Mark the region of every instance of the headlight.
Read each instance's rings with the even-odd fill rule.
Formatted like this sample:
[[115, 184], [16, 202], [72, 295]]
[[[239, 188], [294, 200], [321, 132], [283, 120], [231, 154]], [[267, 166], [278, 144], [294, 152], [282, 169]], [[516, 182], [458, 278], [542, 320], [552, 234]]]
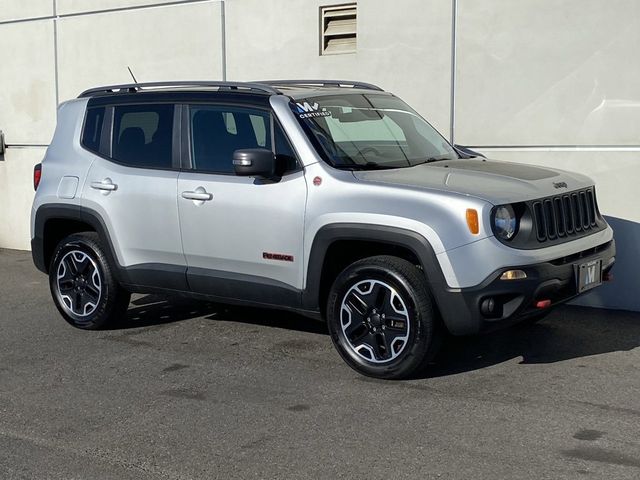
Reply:
[[517, 218], [513, 208], [511, 205], [498, 206], [494, 214], [494, 228], [496, 235], [500, 236], [502, 239], [509, 240], [515, 235], [517, 228]]

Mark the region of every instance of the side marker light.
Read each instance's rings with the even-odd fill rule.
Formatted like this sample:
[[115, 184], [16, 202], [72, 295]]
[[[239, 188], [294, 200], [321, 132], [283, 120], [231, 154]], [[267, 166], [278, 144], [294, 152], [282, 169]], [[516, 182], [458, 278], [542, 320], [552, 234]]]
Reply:
[[477, 210], [473, 209], [466, 209], [466, 219], [469, 230], [472, 234], [477, 235], [479, 232], [479, 221], [478, 214]]

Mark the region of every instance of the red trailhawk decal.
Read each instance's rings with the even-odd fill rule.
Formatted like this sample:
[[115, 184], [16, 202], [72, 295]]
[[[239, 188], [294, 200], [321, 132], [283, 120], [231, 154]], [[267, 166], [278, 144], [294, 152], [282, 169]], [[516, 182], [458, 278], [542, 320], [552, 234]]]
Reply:
[[267, 252], [263, 252], [263, 259], [274, 260], [292, 262], [295, 260], [294, 259], [293, 255], [274, 253]]

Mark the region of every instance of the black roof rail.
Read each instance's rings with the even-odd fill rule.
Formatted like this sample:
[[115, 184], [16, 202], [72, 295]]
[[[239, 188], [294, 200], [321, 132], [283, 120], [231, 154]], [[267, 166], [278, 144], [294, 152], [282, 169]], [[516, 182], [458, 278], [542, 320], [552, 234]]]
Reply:
[[133, 93], [148, 88], [175, 87], [217, 87], [221, 89], [238, 90], [247, 90], [270, 94], [281, 94], [278, 90], [270, 85], [253, 82], [235, 82], [213, 81], [170, 81], [168, 82], [152, 82], [111, 85], [93, 88], [86, 90], [80, 94], [78, 98], [88, 97], [99, 94], [122, 93], [126, 91]]
[[381, 88], [372, 84], [358, 81], [336, 80], [271, 80], [267, 81], [258, 81], [254, 83], [268, 85], [276, 87], [281, 86], [285, 87], [289, 86], [293, 87], [298, 86], [303, 87], [307, 86], [310, 87], [319, 86], [323, 87], [356, 88], [380, 91], [385, 91]]

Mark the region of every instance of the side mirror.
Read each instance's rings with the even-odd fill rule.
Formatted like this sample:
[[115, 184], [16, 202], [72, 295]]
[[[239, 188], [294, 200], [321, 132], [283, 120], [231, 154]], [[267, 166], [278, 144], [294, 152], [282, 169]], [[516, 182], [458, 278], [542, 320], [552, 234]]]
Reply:
[[[5, 153], [5, 146], [6, 148], [5, 141], [4, 132], [0, 130], [0, 157], [3, 157]], [[0, 158], [0, 160], [3, 160], [3, 158]]]
[[476, 157], [487, 158], [483, 154], [474, 151], [464, 146], [458, 145], [457, 144], [453, 146], [459, 154], [464, 158], [471, 158]]
[[268, 179], [275, 179], [276, 162], [274, 154], [271, 150], [260, 148], [254, 149], [242, 149], [234, 151], [233, 156], [233, 164], [236, 175], [241, 176], [261, 177]]

